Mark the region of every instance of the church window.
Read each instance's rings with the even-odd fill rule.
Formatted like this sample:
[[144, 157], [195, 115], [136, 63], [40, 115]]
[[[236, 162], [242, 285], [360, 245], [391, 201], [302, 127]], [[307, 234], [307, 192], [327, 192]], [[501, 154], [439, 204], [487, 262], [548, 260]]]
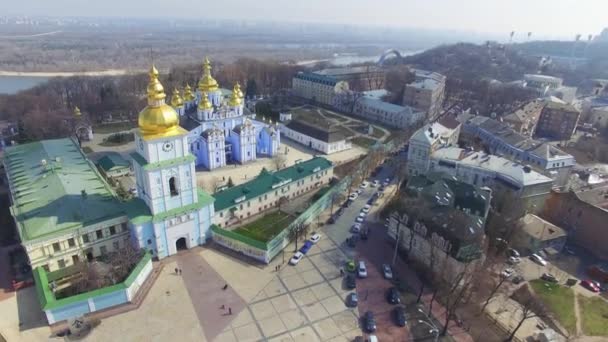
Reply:
[[116, 228], [113, 226], [112, 225], [109, 229], [110, 233], [110, 235], [115, 235], [116, 233]]
[[89, 236], [88, 234], [84, 234], [83, 236], [82, 234], [82, 239], [83, 243], [89, 243]]
[[53, 243], [52, 248], [53, 246], [53, 251], [55, 252], [59, 252], [61, 250], [60, 245], [59, 243]]
[[170, 192], [171, 196], [177, 196], [178, 194], [177, 186], [176, 182], [176, 178], [175, 177], [171, 177], [169, 180], [169, 182]]
[[103, 231], [101, 230], [97, 230], [96, 233], [96, 237], [99, 239], [103, 238]]
[[58, 267], [61, 268], [65, 268], [66, 264], [65, 265], [65, 260], [61, 259], [59, 260], [58, 261]]

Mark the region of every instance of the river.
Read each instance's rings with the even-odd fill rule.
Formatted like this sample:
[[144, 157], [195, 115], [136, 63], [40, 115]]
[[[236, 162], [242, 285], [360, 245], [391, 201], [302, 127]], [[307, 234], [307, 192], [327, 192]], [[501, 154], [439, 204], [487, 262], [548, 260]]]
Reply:
[[0, 94], [14, 94], [22, 90], [25, 90], [31, 88], [48, 80], [48, 77], [30, 76], [0, 76]]

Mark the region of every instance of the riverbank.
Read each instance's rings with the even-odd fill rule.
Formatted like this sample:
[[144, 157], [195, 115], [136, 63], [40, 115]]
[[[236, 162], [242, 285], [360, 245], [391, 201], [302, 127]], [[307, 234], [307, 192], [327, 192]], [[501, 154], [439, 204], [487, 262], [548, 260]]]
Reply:
[[45, 78], [58, 77], [89, 76], [120, 76], [130, 74], [134, 74], [144, 72], [144, 71], [131, 70], [119, 69], [107, 69], [109, 70], [95, 71], [67, 72], [30, 72], [10, 71], [6, 71], [0, 70], [0, 76], [23, 77], [41, 77]]

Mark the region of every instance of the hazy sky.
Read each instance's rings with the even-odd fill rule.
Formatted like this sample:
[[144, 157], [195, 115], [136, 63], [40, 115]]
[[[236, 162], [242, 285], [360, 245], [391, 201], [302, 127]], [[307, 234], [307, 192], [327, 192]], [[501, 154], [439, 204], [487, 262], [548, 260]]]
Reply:
[[577, 34], [597, 34], [608, 25], [608, 0], [219, 0], [31, 0], [6, 0], [3, 5], [2, 12], [12, 14], [66, 16], [191, 17], [208, 18], [259, 19], [283, 21], [306, 21], [398, 26], [433, 29], [450, 29], [494, 33], [515, 31], [522, 32], [532, 31], [536, 37], [571, 37]]

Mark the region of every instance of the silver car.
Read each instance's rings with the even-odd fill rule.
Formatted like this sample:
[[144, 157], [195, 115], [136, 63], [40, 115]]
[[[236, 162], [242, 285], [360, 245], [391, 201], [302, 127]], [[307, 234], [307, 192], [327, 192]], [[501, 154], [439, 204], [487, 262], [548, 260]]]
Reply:
[[385, 279], [392, 280], [393, 278], [393, 273], [390, 265], [386, 264], [383, 264], [382, 267], [383, 274]]

